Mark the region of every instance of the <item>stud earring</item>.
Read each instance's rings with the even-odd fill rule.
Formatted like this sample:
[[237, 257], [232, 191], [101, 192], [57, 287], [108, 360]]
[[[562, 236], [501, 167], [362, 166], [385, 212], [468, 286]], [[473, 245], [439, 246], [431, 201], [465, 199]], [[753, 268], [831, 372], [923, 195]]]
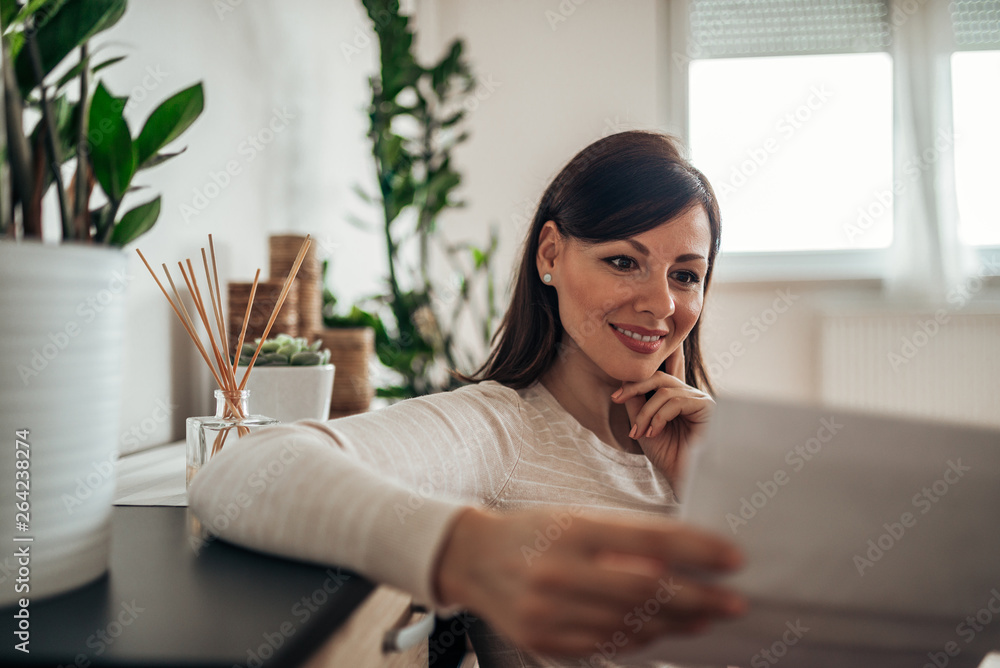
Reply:
[[545, 273], [542, 278], [543, 282], [547, 284], [551, 282], [552, 277], [550, 273]]

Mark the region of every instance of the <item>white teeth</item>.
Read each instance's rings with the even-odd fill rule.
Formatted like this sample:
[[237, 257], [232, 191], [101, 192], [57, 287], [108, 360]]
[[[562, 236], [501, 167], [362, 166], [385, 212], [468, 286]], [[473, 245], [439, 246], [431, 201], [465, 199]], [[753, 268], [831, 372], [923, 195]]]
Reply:
[[660, 336], [642, 336], [636, 333], [614, 326], [616, 330], [636, 340], [643, 342], [650, 342], [658, 340], [664, 337]]

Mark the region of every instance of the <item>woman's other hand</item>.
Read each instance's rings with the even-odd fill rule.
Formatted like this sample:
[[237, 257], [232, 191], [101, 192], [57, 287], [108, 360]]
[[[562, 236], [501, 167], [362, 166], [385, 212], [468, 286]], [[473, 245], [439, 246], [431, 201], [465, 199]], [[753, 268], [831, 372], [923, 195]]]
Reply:
[[[709, 395], [686, 384], [683, 345], [680, 345], [666, 360], [667, 373], [658, 370], [652, 377], [639, 382], [625, 383], [612, 397], [612, 402], [625, 404], [632, 427], [630, 437], [637, 441], [654, 466], [666, 476], [676, 492], [683, 469], [690, 444], [703, 430], [716, 404]], [[655, 392], [647, 401], [645, 394]]]
[[731, 542], [673, 520], [624, 519], [619, 516], [575, 514], [568, 508], [535, 509], [502, 515], [470, 507], [457, 518], [439, 557], [435, 583], [441, 601], [448, 605], [459, 604], [483, 618], [497, 631], [522, 648], [550, 655], [583, 656], [599, 652], [598, 647], [609, 642], [621, 651], [632, 650], [666, 634], [689, 634], [703, 631], [713, 620], [742, 614], [746, 604], [740, 596], [724, 588], [679, 575], [676, 569], [726, 573], [738, 567], [743, 558]]

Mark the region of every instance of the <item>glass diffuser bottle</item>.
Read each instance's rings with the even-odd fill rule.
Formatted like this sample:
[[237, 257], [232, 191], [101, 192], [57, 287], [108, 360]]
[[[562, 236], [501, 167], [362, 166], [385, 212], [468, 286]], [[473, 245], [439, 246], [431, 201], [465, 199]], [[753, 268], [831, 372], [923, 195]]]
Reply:
[[193, 478], [201, 467], [220, 451], [227, 442], [231, 443], [237, 439], [257, 429], [279, 423], [279, 420], [259, 415], [250, 415], [248, 408], [250, 390], [229, 391], [218, 389], [214, 392], [216, 400], [216, 412], [215, 416], [191, 417], [186, 420], [186, 447], [187, 451], [186, 482], [189, 488]]

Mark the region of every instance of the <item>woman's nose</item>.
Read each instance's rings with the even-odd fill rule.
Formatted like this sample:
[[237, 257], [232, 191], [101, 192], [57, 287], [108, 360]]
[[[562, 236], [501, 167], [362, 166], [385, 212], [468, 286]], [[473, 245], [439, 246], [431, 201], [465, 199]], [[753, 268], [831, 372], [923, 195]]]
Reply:
[[660, 278], [650, 277], [636, 286], [637, 290], [635, 308], [640, 312], [648, 312], [657, 320], [663, 320], [671, 316], [675, 310], [675, 303], [670, 288], [669, 279], [666, 275]]

